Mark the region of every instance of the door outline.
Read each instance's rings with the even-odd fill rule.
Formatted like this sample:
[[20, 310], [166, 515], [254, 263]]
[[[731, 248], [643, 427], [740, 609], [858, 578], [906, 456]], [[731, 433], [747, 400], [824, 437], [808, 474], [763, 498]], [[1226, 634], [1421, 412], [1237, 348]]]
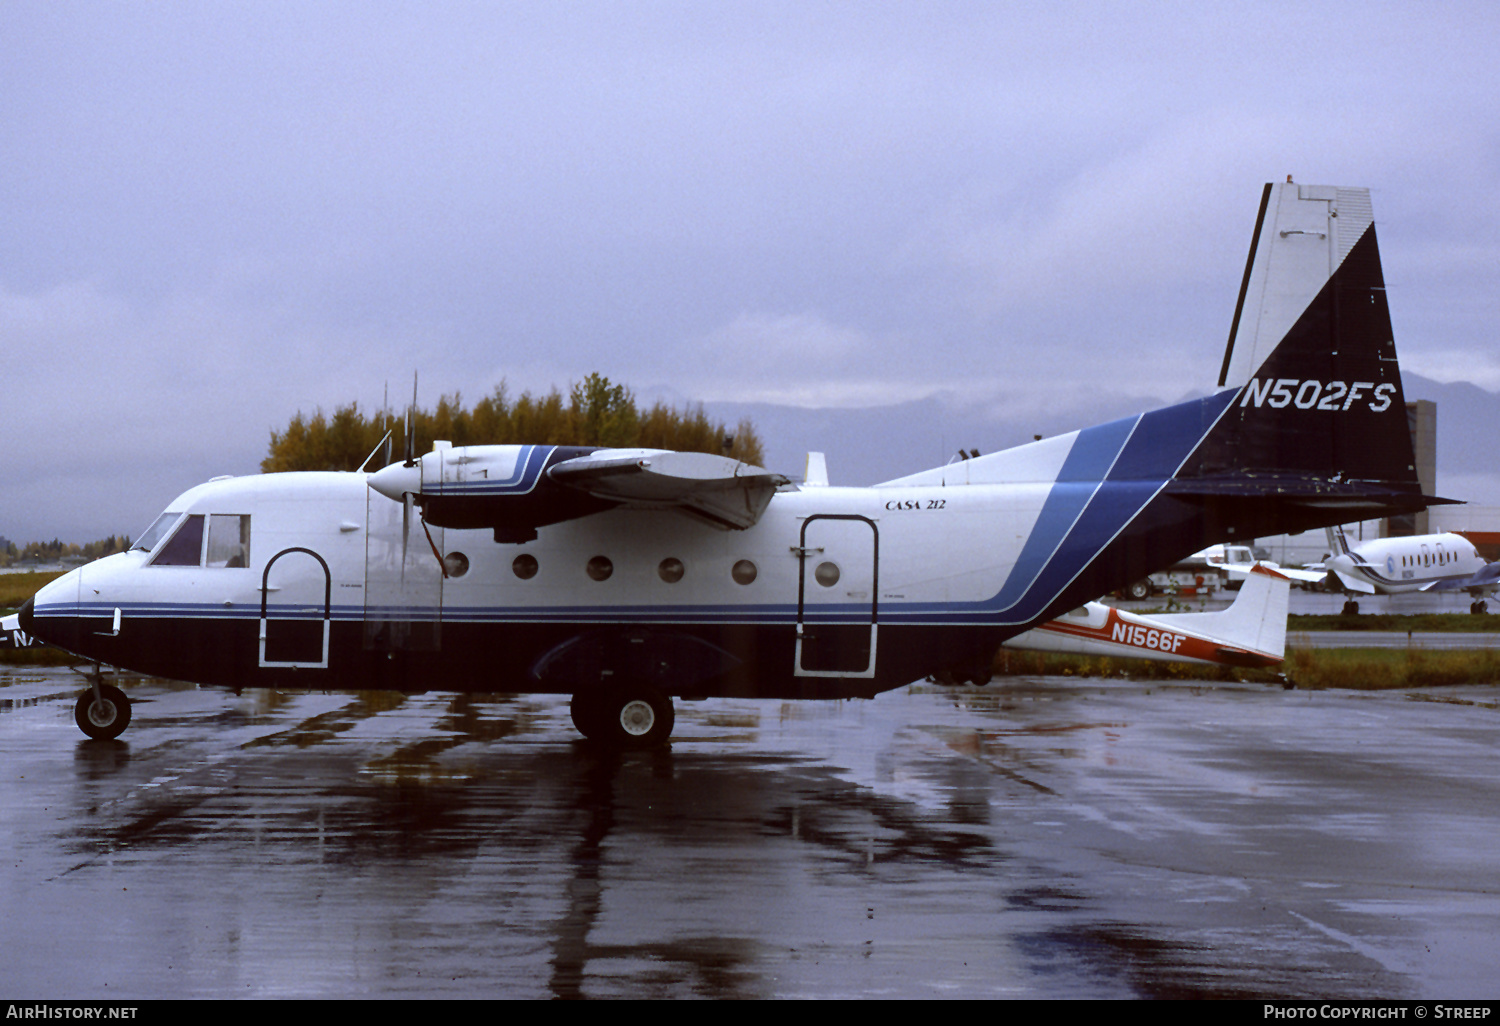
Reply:
[[[327, 669], [328, 665], [330, 642], [331, 604], [331, 572], [325, 560], [314, 550], [304, 547], [291, 547], [276, 553], [266, 565], [262, 578], [259, 641], [259, 667]], [[282, 557], [294, 553], [302, 553], [312, 556], [323, 570], [324, 586], [322, 620], [321, 661], [313, 662], [294, 660], [267, 660], [269, 576], [273, 565]], [[299, 618], [285, 617], [289, 620]]]
[[[879, 543], [878, 526], [871, 518], [855, 514], [814, 514], [803, 520], [797, 551], [799, 564], [794, 671], [795, 676], [861, 678], [874, 678], [877, 661]], [[857, 668], [840, 666], [830, 669], [804, 669], [804, 643], [811, 649], [818, 627], [833, 628], [859, 626], [843, 620], [809, 620], [806, 600], [808, 581], [813, 565], [808, 556], [821, 552], [822, 548], [808, 549], [808, 529], [812, 523], [821, 520], [860, 522], [870, 527], [869, 563], [859, 562], [859, 568], [868, 567], [870, 577], [868, 653], [865, 666]], [[861, 544], [857, 553], [843, 554], [842, 558], [848, 559], [854, 555], [863, 556], [865, 550]]]

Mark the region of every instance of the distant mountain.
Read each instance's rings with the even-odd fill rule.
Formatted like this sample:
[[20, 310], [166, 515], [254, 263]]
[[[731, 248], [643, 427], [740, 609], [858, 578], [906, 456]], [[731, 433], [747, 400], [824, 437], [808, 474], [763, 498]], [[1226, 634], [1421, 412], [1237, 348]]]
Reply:
[[[1168, 399], [1095, 393], [1072, 407], [1051, 409], [1042, 415], [1010, 415], [1002, 404], [966, 403], [946, 394], [896, 405], [849, 409], [807, 408], [760, 403], [705, 403], [709, 416], [732, 424], [747, 416], [763, 439], [768, 468], [799, 478], [809, 449], [827, 454], [830, 482], [841, 485], [869, 485], [944, 463], [960, 448], [992, 452], [1032, 440], [1035, 435], [1051, 436], [1165, 405]], [[1500, 460], [1494, 449], [1500, 438], [1500, 395], [1466, 382], [1444, 384], [1407, 372], [1402, 379], [1408, 400], [1428, 399], [1438, 403], [1438, 493], [1487, 505], [1500, 505]]]
[[795, 477], [802, 475], [808, 450], [826, 453], [830, 482], [836, 485], [869, 485], [946, 463], [959, 449], [992, 452], [1032, 441], [1036, 435], [1048, 437], [1164, 405], [1162, 399], [1108, 395], [1092, 395], [1087, 406], [1049, 410], [1043, 415], [1012, 415], [1002, 406], [963, 402], [948, 394], [895, 405], [860, 408], [807, 408], [761, 403], [706, 403], [708, 416], [732, 424], [747, 416], [763, 440], [768, 468]]
[[1500, 472], [1500, 460], [1495, 447], [1500, 438], [1500, 395], [1467, 382], [1442, 383], [1410, 373], [1403, 373], [1403, 389], [1408, 400], [1431, 400], [1437, 404], [1438, 464], [1440, 478], [1445, 471], [1455, 474], [1491, 474]]

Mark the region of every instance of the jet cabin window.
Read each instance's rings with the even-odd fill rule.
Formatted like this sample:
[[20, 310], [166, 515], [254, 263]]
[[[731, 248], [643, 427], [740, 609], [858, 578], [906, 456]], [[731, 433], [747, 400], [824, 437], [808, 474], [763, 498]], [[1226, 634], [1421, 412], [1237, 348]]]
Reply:
[[[150, 564], [154, 566], [198, 566], [240, 568], [249, 566], [250, 516], [216, 514], [207, 517], [202, 514], [194, 514], [187, 517]], [[206, 554], [204, 544], [205, 520], [207, 520], [207, 539]]]

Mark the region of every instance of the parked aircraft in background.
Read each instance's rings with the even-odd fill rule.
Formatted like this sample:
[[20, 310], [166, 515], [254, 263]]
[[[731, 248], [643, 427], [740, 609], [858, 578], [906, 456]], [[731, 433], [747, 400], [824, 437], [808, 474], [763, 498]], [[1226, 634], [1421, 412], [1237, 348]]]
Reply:
[[1273, 569], [1257, 564], [1249, 571], [1233, 604], [1223, 611], [1146, 616], [1094, 602], [1003, 642], [1005, 648], [1240, 666], [1270, 666], [1283, 661], [1291, 579]]
[[[799, 486], [767, 470], [704, 454], [523, 445], [444, 447], [373, 473], [281, 473], [211, 481], [176, 498], [131, 551], [95, 561], [44, 586], [18, 614], [23, 631], [106, 665], [218, 686], [570, 693], [574, 722], [587, 737], [622, 746], [662, 744], [673, 730], [672, 697], [862, 698], [991, 659], [1001, 643], [1210, 545], [1412, 511], [1444, 500], [1423, 496], [1416, 477], [1368, 190], [1288, 184], [1266, 185], [1216, 393], [1207, 397], [862, 488], [831, 487], [815, 472]], [[116, 737], [131, 718], [128, 697], [98, 676], [76, 703], [76, 722], [90, 737]]]
[[1341, 527], [1328, 530], [1332, 555], [1324, 562], [1329, 583], [1344, 591], [1347, 597], [1343, 612], [1356, 615], [1360, 610], [1354, 594], [1394, 594], [1410, 592], [1465, 591], [1471, 598], [1470, 613], [1486, 613], [1486, 598], [1500, 588], [1500, 563], [1486, 563], [1472, 543], [1458, 534], [1447, 533], [1377, 539], [1350, 546]]

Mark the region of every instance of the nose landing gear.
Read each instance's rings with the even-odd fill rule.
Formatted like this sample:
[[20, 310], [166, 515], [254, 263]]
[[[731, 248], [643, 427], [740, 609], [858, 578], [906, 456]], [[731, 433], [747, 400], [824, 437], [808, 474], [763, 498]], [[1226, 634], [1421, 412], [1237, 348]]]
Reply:
[[75, 705], [75, 721], [84, 734], [95, 740], [111, 740], [119, 736], [129, 725], [131, 718], [131, 702], [121, 689], [110, 685], [104, 684], [96, 678], [93, 685], [81, 692]]

